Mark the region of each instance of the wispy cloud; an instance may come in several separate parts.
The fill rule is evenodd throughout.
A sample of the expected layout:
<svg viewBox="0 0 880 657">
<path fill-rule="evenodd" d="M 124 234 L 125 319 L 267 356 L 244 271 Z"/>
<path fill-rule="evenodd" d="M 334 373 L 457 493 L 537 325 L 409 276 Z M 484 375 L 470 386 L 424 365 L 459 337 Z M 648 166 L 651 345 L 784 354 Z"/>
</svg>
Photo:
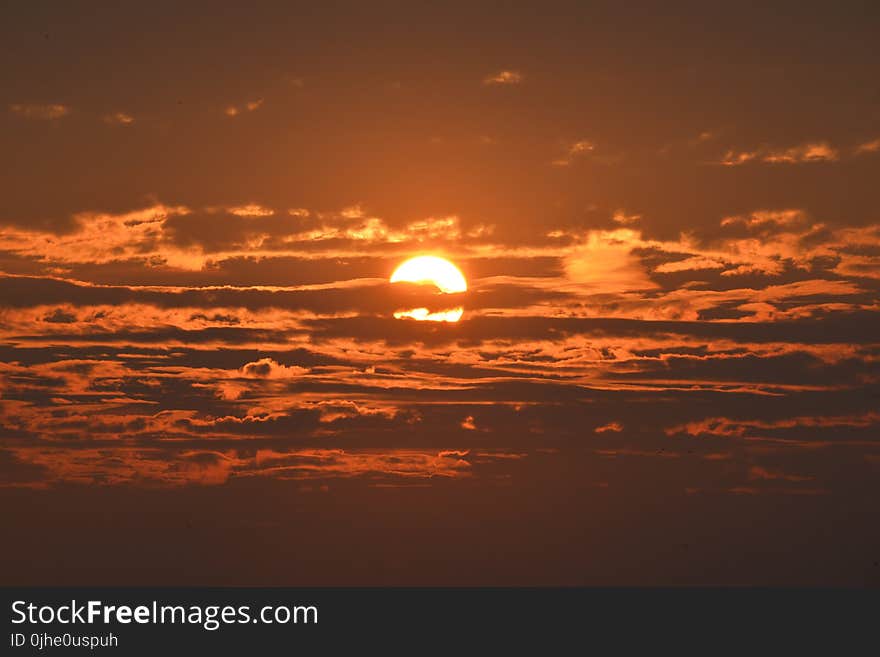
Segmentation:
<svg viewBox="0 0 880 657">
<path fill-rule="evenodd" d="M 12 104 L 8 107 L 12 113 L 23 118 L 35 120 L 52 120 L 59 119 L 69 114 L 70 110 L 69 106 L 62 104 Z"/>
<path fill-rule="evenodd" d="M 520 72 L 513 70 L 503 70 L 488 76 L 483 80 L 483 84 L 488 85 L 512 85 L 519 84 L 524 81 L 524 77 Z"/>
<path fill-rule="evenodd" d="M 249 101 L 241 105 L 229 105 L 224 111 L 225 114 L 230 117 L 234 117 L 246 112 L 253 112 L 260 108 L 264 104 L 264 99 L 260 98 L 255 100 Z"/>
<path fill-rule="evenodd" d="M 839 151 L 826 142 L 811 142 L 783 149 L 763 148 L 750 151 L 741 151 L 729 150 L 721 159 L 719 163 L 725 166 L 737 166 L 752 162 L 758 162 L 774 164 L 796 164 L 822 162 L 831 162 L 839 160 Z"/>
<path fill-rule="evenodd" d="M 880 424 L 880 413 L 869 411 L 861 414 L 840 416 L 817 415 L 792 417 L 769 420 L 747 419 L 735 419 L 724 417 L 711 417 L 667 428 L 664 432 L 669 435 L 683 434 L 696 437 L 710 435 L 733 438 L 744 438 L 767 437 L 767 432 L 788 430 L 800 430 L 804 428 L 838 428 L 842 427 L 861 428 L 870 428 Z"/>
<path fill-rule="evenodd" d="M 124 112 L 116 112 L 112 113 L 106 114 L 101 118 L 104 122 L 110 125 L 127 126 L 133 124 L 135 120 L 133 116 Z"/>
<path fill-rule="evenodd" d="M 603 425 L 596 427 L 594 430 L 595 433 L 604 433 L 611 432 L 618 433 L 623 431 L 623 425 L 618 422 L 613 421 Z"/>
<path fill-rule="evenodd" d="M 880 152 L 880 137 L 860 144 L 854 149 L 855 154 L 859 155 L 871 153 L 875 153 Z"/>
<path fill-rule="evenodd" d="M 809 162 L 836 161 L 839 157 L 838 151 L 826 142 L 818 142 L 805 144 L 780 151 L 772 151 L 764 155 L 763 161 L 770 163 L 792 163 L 790 164 Z"/>
<path fill-rule="evenodd" d="M 780 480 L 792 482 L 796 482 L 811 481 L 814 477 L 808 476 L 791 474 L 776 470 L 772 470 L 759 466 L 752 466 L 749 470 L 749 478 L 755 480 L 765 480 L 769 481 Z"/>
<path fill-rule="evenodd" d="M 612 219 L 615 223 L 626 226 L 637 223 L 641 219 L 641 215 L 637 214 L 628 214 L 622 210 L 618 210 L 613 213 Z"/>
<path fill-rule="evenodd" d="M 114 447 L 110 449 L 78 449 L 45 447 L 30 449 L 17 449 L 12 453 L 22 462 L 38 466 L 43 478 L 40 487 L 62 483 L 73 483 L 105 486 L 149 482 L 154 486 L 173 487 L 196 484 L 205 485 L 221 485 L 231 477 L 267 477 L 286 481 L 367 478 L 376 486 L 401 485 L 408 481 L 430 481 L 437 478 L 454 479 L 472 476 L 473 465 L 467 460 L 468 452 L 452 450 L 424 451 L 400 449 L 372 450 L 311 449 L 285 450 L 262 449 L 246 454 L 234 450 L 214 451 L 203 449 L 135 449 Z M 505 454 L 481 454 L 482 466 L 504 458 Z M 299 488 L 301 492 L 328 490 L 325 486 Z"/>
<path fill-rule="evenodd" d="M 551 164 L 555 166 L 569 166 L 578 158 L 586 154 L 591 152 L 595 149 L 595 145 L 591 142 L 587 140 L 580 140 L 574 142 L 565 148 L 565 154 L 561 157 L 552 161 Z"/>
</svg>

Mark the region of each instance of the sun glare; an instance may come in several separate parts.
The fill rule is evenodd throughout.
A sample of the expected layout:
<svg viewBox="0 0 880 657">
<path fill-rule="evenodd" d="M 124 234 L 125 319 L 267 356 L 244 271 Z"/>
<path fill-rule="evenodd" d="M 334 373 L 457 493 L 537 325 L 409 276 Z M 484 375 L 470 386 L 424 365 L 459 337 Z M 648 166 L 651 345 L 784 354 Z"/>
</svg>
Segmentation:
<svg viewBox="0 0 880 657">
<path fill-rule="evenodd" d="M 404 262 L 392 273 L 390 283 L 407 282 L 423 285 L 427 284 L 434 285 L 442 294 L 453 294 L 467 291 L 467 282 L 460 270 L 452 263 L 446 259 L 435 256 L 418 256 Z M 432 311 L 427 308 L 422 307 L 408 310 L 400 310 L 394 313 L 395 319 L 408 318 L 420 321 L 439 321 L 454 322 L 459 321 L 463 314 L 463 308 L 459 307 L 437 311 Z"/>
<path fill-rule="evenodd" d="M 462 273 L 456 266 L 446 259 L 435 256 L 419 256 L 410 259 L 401 264 L 393 273 L 390 280 L 391 283 L 402 282 L 408 282 L 424 284 L 429 283 L 435 284 L 442 293 L 455 293 L 467 291 L 467 283 Z"/>
</svg>

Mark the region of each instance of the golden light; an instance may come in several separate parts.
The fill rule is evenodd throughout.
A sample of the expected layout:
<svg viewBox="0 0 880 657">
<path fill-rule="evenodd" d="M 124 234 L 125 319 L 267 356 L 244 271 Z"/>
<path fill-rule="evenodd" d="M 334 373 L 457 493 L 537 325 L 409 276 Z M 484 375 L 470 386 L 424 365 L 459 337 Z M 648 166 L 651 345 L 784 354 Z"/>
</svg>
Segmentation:
<svg viewBox="0 0 880 657">
<path fill-rule="evenodd" d="M 467 291 L 467 282 L 460 270 L 452 263 L 446 259 L 435 256 L 418 256 L 402 262 L 393 273 L 390 280 L 391 283 L 406 282 L 423 285 L 428 284 L 435 286 L 441 294 L 453 294 Z M 454 322 L 459 321 L 463 314 L 463 308 L 459 306 L 455 308 L 433 312 L 424 307 L 407 310 L 401 310 L 394 313 L 395 318 L 410 318 L 419 321 L 439 321 Z"/>
</svg>

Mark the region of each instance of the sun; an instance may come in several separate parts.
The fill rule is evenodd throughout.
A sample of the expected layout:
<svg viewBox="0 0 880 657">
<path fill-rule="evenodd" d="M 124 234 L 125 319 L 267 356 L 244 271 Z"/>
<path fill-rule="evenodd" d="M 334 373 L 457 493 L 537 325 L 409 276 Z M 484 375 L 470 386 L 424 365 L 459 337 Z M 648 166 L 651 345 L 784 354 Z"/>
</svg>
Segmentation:
<svg viewBox="0 0 880 657">
<path fill-rule="evenodd" d="M 457 293 L 467 291 L 467 283 L 461 271 L 448 260 L 435 256 L 418 256 L 407 260 L 396 268 L 389 282 L 433 283 L 442 293 Z"/>
<path fill-rule="evenodd" d="M 467 291 L 467 282 L 461 271 L 451 261 L 436 256 L 424 255 L 408 259 L 396 268 L 390 279 L 390 283 L 406 282 L 418 284 L 432 284 L 443 294 L 455 294 Z M 409 310 L 401 310 L 394 313 L 395 318 L 409 318 L 421 321 L 438 321 L 455 322 L 459 320 L 463 314 L 463 307 L 458 307 L 432 313 L 428 308 L 417 308 Z"/>
</svg>

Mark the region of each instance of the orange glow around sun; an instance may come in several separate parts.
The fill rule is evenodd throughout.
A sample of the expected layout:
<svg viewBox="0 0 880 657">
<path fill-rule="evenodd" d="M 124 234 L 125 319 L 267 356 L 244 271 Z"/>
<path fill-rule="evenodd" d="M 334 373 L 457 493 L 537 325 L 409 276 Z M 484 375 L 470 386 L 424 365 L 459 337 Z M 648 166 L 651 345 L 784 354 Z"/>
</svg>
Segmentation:
<svg viewBox="0 0 880 657">
<path fill-rule="evenodd" d="M 397 267 L 390 278 L 390 283 L 407 282 L 423 285 L 428 284 L 435 286 L 442 294 L 453 294 L 467 291 L 467 282 L 460 270 L 452 263 L 446 259 L 435 256 L 418 256 L 407 260 Z M 395 319 L 408 318 L 420 321 L 437 321 L 456 322 L 460 320 L 463 314 L 463 308 L 459 306 L 455 308 L 433 312 L 423 307 L 407 310 L 399 310 L 394 313 Z"/>
</svg>

